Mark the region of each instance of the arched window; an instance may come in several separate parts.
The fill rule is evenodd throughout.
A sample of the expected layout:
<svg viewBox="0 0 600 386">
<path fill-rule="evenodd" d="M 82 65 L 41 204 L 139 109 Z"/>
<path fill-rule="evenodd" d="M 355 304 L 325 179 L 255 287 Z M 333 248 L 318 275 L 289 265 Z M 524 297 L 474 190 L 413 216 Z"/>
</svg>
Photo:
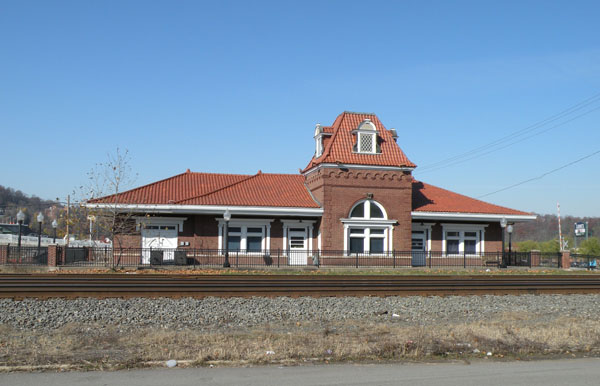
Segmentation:
<svg viewBox="0 0 600 386">
<path fill-rule="evenodd" d="M 387 220 L 387 214 L 383 206 L 374 200 L 368 199 L 359 202 L 352 207 L 350 211 L 349 218 L 342 220 L 345 225 L 345 246 L 349 254 L 382 254 L 390 251 L 389 242 L 391 238 L 392 225 L 395 221 Z"/>
<path fill-rule="evenodd" d="M 354 151 L 358 153 L 373 154 L 381 152 L 379 146 L 377 139 L 377 131 L 375 126 L 369 119 L 365 119 L 364 121 L 359 124 L 358 128 L 353 132 L 357 134 L 356 141 L 354 147 Z"/>
<path fill-rule="evenodd" d="M 351 209 L 349 218 L 379 219 L 386 219 L 385 209 L 380 204 L 375 201 L 371 200 L 365 200 L 358 203 Z"/>
</svg>

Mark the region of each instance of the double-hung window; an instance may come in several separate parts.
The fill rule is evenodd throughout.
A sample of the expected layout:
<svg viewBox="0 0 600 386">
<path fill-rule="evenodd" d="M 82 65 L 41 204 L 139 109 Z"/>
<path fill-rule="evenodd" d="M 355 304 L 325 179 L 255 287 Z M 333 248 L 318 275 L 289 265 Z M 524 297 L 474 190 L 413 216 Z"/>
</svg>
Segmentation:
<svg viewBox="0 0 600 386">
<path fill-rule="evenodd" d="M 443 244 L 444 250 L 448 255 L 457 254 L 475 254 L 484 252 L 484 231 L 485 225 L 448 224 L 443 224 L 443 231 L 444 239 Z"/>
<path fill-rule="evenodd" d="M 233 227 L 229 227 L 228 232 L 227 243 L 229 251 L 236 251 L 259 252 L 263 249 L 263 241 L 265 236 L 264 227 L 235 226 Z"/>
<path fill-rule="evenodd" d="M 228 226 L 227 241 L 227 247 L 230 252 L 241 251 L 239 252 L 257 253 L 270 248 L 270 223 L 274 220 L 262 220 L 240 219 L 236 219 L 229 222 Z M 221 219 L 217 218 L 219 225 L 219 249 L 225 249 L 225 222 Z"/>
</svg>

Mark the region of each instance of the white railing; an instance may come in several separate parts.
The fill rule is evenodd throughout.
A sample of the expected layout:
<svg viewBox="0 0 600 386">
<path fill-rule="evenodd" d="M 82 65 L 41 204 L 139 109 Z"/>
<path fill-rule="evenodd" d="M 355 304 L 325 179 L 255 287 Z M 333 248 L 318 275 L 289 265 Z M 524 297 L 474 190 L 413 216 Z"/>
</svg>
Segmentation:
<svg viewBox="0 0 600 386">
<path fill-rule="evenodd" d="M 76 247 L 111 247 L 113 244 L 91 240 L 75 240 L 71 239 L 69 242 L 69 246 Z M 0 234 L 0 245 L 18 245 L 18 235 L 6 234 Z M 55 243 L 53 238 L 45 236 L 41 236 L 41 246 L 46 246 L 54 244 L 63 246 L 66 245 L 66 240 L 61 238 L 57 238 Z M 21 236 L 21 245 L 26 246 L 38 246 L 38 236 Z"/>
</svg>

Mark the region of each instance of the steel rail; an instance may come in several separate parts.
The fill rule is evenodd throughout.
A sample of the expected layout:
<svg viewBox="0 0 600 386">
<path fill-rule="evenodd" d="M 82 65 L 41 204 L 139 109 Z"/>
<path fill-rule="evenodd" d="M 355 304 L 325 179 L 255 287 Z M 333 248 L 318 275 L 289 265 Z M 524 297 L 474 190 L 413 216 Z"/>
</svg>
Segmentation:
<svg viewBox="0 0 600 386">
<path fill-rule="evenodd" d="M 279 296 L 299 297 L 304 296 L 397 296 L 426 295 L 446 296 L 453 295 L 518 294 L 531 293 L 535 294 L 548 293 L 564 294 L 581 293 L 600 293 L 600 275 L 571 275 L 549 276 L 532 275 L 466 276 L 357 276 L 275 275 L 138 275 L 117 274 L 107 275 L 86 274 L 82 275 L 64 274 L 13 274 L 0 276 L 0 298 L 60 298 L 95 297 L 99 298 L 116 297 L 126 298 L 135 297 L 197 297 L 218 296 L 222 297 Z"/>
</svg>

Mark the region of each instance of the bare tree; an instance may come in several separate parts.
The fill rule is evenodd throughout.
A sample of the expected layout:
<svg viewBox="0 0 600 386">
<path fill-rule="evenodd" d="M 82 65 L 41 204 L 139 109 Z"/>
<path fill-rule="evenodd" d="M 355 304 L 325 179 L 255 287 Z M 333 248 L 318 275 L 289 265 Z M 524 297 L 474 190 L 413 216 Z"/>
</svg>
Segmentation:
<svg viewBox="0 0 600 386">
<path fill-rule="evenodd" d="M 89 220 L 94 222 L 98 232 L 108 235 L 113 244 L 113 252 L 116 248 L 119 252 L 117 260 L 113 255 L 112 262 L 113 268 L 118 266 L 122 262 L 123 248 L 123 237 L 135 233 L 135 223 L 132 210 L 123 208 L 125 203 L 121 194 L 127 189 L 132 186 L 138 175 L 133 173 L 130 163 L 131 159 L 128 150 L 122 151 L 118 148 L 114 154 L 107 154 L 106 162 L 96 164 L 92 170 L 87 173 L 88 183 L 84 188 L 85 196 L 85 206 L 88 211 Z"/>
</svg>

